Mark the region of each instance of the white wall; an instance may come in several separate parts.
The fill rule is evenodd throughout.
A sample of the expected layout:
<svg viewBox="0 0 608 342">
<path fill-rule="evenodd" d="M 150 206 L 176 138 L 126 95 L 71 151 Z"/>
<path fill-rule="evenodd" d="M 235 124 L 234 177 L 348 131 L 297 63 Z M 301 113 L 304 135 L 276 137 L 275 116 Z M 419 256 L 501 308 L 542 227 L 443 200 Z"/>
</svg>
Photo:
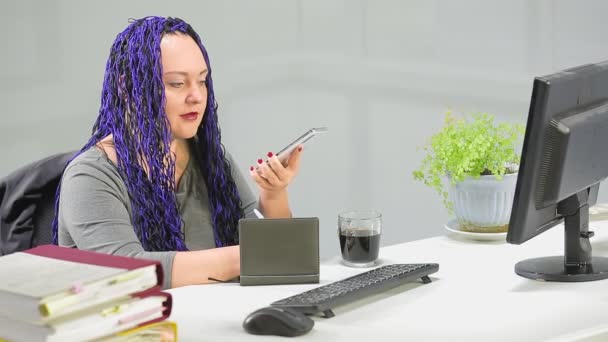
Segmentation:
<svg viewBox="0 0 608 342">
<path fill-rule="evenodd" d="M 411 174 L 423 156 L 416 148 L 441 126 L 445 109 L 494 112 L 501 120 L 525 122 L 533 77 L 576 65 L 608 59 L 608 45 L 601 33 L 608 32 L 608 24 L 602 16 L 608 11 L 607 1 L 540 1 L 354 0 L 161 1 L 55 1 L 13 0 L 0 3 L 0 38 L 3 43 L 0 58 L 0 102 L 3 106 L 0 128 L 1 176 L 23 164 L 52 153 L 80 147 L 87 138 L 98 109 L 102 77 L 111 41 L 127 24 L 127 18 L 149 15 L 178 16 L 188 21 L 198 31 L 210 52 L 225 144 L 245 170 L 268 151 L 274 151 L 310 127 L 327 125 L 332 131 L 307 146 L 301 173 L 291 188 L 293 210 L 300 216 L 319 216 L 321 220 L 321 252 L 324 257 L 338 253 L 336 214 L 344 209 L 380 209 L 385 218 L 384 245 L 441 234 L 448 217 L 437 195 L 412 179 Z M 608 193 L 604 187 L 599 199 L 608 201 Z"/>
</svg>

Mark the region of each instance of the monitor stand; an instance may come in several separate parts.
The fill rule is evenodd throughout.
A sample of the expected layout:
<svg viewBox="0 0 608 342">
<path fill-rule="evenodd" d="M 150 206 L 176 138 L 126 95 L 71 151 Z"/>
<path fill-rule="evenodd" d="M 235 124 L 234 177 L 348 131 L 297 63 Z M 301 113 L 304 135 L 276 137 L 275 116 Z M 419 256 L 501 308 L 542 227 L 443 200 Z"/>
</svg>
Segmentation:
<svg viewBox="0 0 608 342">
<path fill-rule="evenodd" d="M 528 279 L 564 282 L 579 282 L 599 280 L 608 278 L 608 257 L 592 257 L 592 249 L 589 239 L 595 234 L 588 230 L 589 224 L 589 190 L 586 189 L 558 203 L 557 211 L 565 220 L 565 256 L 554 256 L 529 259 L 518 262 L 515 266 L 515 272 L 519 275 Z"/>
</svg>

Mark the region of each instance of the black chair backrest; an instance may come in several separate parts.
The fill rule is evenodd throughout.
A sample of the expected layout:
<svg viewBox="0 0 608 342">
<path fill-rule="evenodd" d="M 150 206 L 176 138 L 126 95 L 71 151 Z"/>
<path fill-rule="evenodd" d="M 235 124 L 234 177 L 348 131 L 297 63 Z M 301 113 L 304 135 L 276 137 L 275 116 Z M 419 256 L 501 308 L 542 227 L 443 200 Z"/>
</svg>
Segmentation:
<svg viewBox="0 0 608 342">
<path fill-rule="evenodd" d="M 39 245 L 52 243 L 52 223 L 54 216 L 55 193 L 65 167 L 67 163 L 75 152 L 68 152 L 51 156 L 25 166 L 15 171 L 0 181 L 0 256 L 31 248 Z"/>
<path fill-rule="evenodd" d="M 42 196 L 39 200 L 33 218 L 33 224 L 34 228 L 31 241 L 31 247 L 52 243 L 52 224 L 55 214 L 55 195 L 57 187 L 59 183 L 59 179 L 56 179 L 56 181 L 52 182 L 46 187 L 43 190 Z"/>
</svg>

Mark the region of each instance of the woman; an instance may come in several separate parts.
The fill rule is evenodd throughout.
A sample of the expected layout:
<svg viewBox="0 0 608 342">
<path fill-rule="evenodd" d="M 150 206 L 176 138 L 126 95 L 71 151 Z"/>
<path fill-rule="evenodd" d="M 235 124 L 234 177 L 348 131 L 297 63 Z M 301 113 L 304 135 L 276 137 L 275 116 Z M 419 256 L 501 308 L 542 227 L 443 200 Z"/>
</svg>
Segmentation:
<svg viewBox="0 0 608 342">
<path fill-rule="evenodd" d="M 54 241 L 62 245 L 108 253 L 159 260 L 165 271 L 165 288 L 209 282 L 208 278 L 231 279 L 240 274 L 237 224 L 240 217 L 251 216 L 254 208 L 259 208 L 266 217 L 291 217 L 286 187 L 298 172 L 301 147 L 293 152 L 285 167 L 269 151 L 267 163 L 258 158 L 258 167 L 250 167 L 249 172 L 261 191 L 258 202 L 247 186 L 246 181 L 221 143 L 209 59 L 197 33 L 186 22 L 175 18 L 147 17 L 132 22 L 114 41 L 106 67 L 100 110 L 89 141 L 66 167 L 58 193 L 54 226 Z"/>
</svg>

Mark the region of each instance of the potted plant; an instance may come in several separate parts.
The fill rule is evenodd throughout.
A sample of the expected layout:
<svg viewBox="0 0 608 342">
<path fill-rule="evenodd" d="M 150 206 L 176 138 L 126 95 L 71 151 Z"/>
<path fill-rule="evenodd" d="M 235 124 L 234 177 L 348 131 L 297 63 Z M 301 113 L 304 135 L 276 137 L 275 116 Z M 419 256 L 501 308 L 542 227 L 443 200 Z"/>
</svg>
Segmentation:
<svg viewBox="0 0 608 342">
<path fill-rule="evenodd" d="M 430 138 L 430 142 L 423 147 L 427 154 L 422 161 L 420 168 L 413 172 L 414 178 L 437 190 L 450 214 L 455 214 L 460 230 L 476 232 L 502 232 L 507 231 L 516 184 L 518 164 L 520 159 L 519 143 L 524 131 L 523 125 L 495 122 L 494 116 L 486 113 L 478 113 L 458 119 L 449 110 L 446 114 L 444 127 Z"/>
</svg>

